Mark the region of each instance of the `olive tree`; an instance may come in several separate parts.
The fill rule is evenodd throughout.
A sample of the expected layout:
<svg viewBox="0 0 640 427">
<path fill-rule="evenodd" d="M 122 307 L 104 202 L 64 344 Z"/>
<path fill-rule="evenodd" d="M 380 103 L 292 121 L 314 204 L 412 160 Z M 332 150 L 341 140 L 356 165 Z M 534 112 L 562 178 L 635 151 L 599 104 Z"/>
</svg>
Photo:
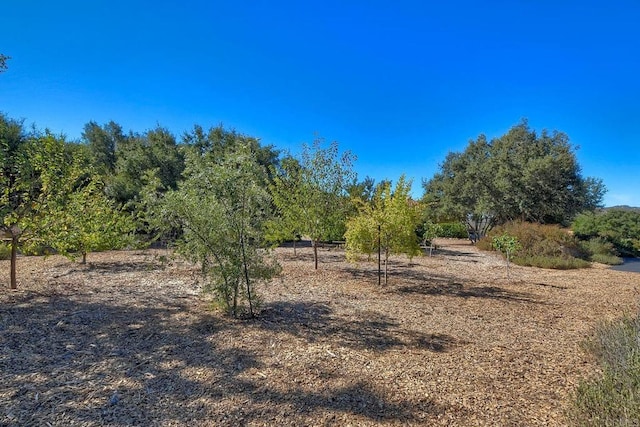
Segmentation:
<svg viewBox="0 0 640 427">
<path fill-rule="evenodd" d="M 163 199 L 160 213 L 171 225 L 182 229 L 182 236 L 177 243 L 177 250 L 193 262 L 199 262 L 208 280 L 208 289 L 214 292 L 218 300 L 229 314 L 238 316 L 244 313 L 254 317 L 259 299 L 255 289 L 257 283 L 269 280 L 279 272 L 279 266 L 263 247 L 264 225 L 270 214 L 271 200 L 265 185 L 266 169 L 257 162 L 255 152 L 250 146 L 239 144 L 221 154 L 191 149 L 186 151 L 186 166 L 183 180 L 177 190 L 169 191 Z"/>
</svg>

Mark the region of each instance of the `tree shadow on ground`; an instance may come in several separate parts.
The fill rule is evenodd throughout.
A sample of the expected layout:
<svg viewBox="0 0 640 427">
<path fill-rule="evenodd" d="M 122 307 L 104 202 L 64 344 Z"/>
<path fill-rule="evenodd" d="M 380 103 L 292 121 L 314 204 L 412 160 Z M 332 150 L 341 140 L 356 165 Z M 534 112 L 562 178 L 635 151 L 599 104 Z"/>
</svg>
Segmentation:
<svg viewBox="0 0 640 427">
<path fill-rule="evenodd" d="M 284 414 L 300 416 L 297 412 L 313 417 L 313 412 L 340 413 L 372 420 L 385 420 L 404 423 L 413 421 L 416 411 L 415 402 L 393 399 L 378 392 L 375 384 L 356 378 L 352 385 L 335 387 L 326 384 L 316 390 L 297 388 L 275 389 L 248 374 L 265 366 L 259 348 L 233 344 L 248 328 L 257 326 L 263 336 L 275 331 L 282 331 L 312 342 L 325 339 L 352 348 L 374 348 L 382 351 L 390 348 L 417 347 L 443 352 L 457 341 L 451 337 L 423 334 L 416 331 L 404 331 L 392 319 L 367 313 L 356 319 L 340 319 L 327 305 L 280 302 L 268 305 L 262 318 L 251 321 L 233 321 L 210 315 L 188 315 L 192 302 L 141 300 L 134 304 L 121 302 L 117 297 L 110 301 L 86 301 L 89 297 L 80 293 L 52 294 L 22 292 L 3 299 L 0 314 L 0 340 L 3 350 L 0 356 L 0 425 L 36 425 L 46 420 L 55 425 L 95 424 L 104 425 L 195 424 L 240 425 L 278 418 Z M 431 401 L 424 401 L 422 411 L 443 411 Z"/>
<path fill-rule="evenodd" d="M 460 341 L 451 336 L 425 333 L 420 331 L 403 329 L 399 323 L 392 319 L 379 313 L 370 311 L 362 312 L 349 319 L 338 317 L 328 305 L 323 303 L 316 303 L 280 301 L 267 305 L 257 322 L 264 328 L 273 332 L 285 332 L 292 335 L 303 338 L 309 342 L 320 342 L 327 341 L 344 347 L 362 350 L 384 351 L 401 348 L 415 348 L 438 352 L 443 352 L 454 346 L 461 345 Z"/>
<path fill-rule="evenodd" d="M 499 300 L 510 302 L 529 303 L 541 304 L 545 303 L 529 293 L 513 291 L 497 286 L 480 285 L 480 286 L 469 285 L 453 282 L 433 280 L 429 281 L 428 280 L 421 283 L 408 285 L 395 288 L 394 292 L 409 294 L 417 294 L 437 296 L 450 296 L 464 298 L 483 298 Z"/>
</svg>

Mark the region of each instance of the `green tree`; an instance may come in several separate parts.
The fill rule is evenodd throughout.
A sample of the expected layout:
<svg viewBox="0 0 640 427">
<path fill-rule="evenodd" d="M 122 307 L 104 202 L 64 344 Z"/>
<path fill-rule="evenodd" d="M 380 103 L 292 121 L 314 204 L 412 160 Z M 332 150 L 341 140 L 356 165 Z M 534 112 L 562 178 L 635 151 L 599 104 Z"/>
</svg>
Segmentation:
<svg viewBox="0 0 640 427">
<path fill-rule="evenodd" d="M 10 241 L 11 251 L 10 278 L 10 287 L 14 290 L 17 286 L 17 253 L 20 248 L 27 249 L 44 243 L 43 225 L 52 210 L 52 200 L 56 198 L 67 179 L 68 165 L 72 163 L 72 154 L 63 138 L 55 136 L 48 132 L 42 134 L 26 133 L 21 122 L 0 115 L 0 211 L 2 218 L 0 229 Z"/>
<path fill-rule="evenodd" d="M 603 239 L 607 242 L 613 244 L 617 251 L 624 256 L 640 256 L 640 212 L 631 210 L 617 209 L 610 209 L 600 212 L 585 212 L 577 216 L 572 224 L 572 229 L 577 237 L 582 240 L 587 240 L 597 238 Z"/>
<path fill-rule="evenodd" d="M 269 216 L 271 200 L 264 184 L 266 169 L 257 163 L 255 152 L 247 145 L 238 145 L 221 157 L 210 151 L 200 152 L 194 149 L 187 151 L 185 178 L 178 190 L 167 192 L 162 216 L 183 229 L 183 236 L 178 242 L 178 251 L 194 262 L 200 262 L 204 273 L 209 279 L 209 286 L 230 315 L 237 316 L 242 313 L 242 303 L 246 301 L 248 314 L 253 317 L 259 299 L 255 289 L 257 283 L 271 279 L 279 270 L 279 266 L 262 247 L 264 236 L 264 224 Z"/>
<path fill-rule="evenodd" d="M 283 226 L 286 232 L 297 232 L 311 239 L 314 257 L 314 268 L 318 269 L 318 243 L 324 240 L 340 239 L 344 234 L 349 202 L 347 190 L 354 183 L 355 175 L 352 169 L 352 164 L 355 157 L 348 151 L 340 155 L 337 142 L 333 142 L 326 148 L 322 147 L 322 140 L 318 139 L 311 145 L 304 144 L 299 162 L 299 171 L 295 172 L 291 169 L 277 171 L 273 180 L 273 201 L 281 217 L 285 219 Z"/>
<path fill-rule="evenodd" d="M 82 138 L 83 141 L 89 149 L 94 164 L 100 173 L 105 175 L 114 174 L 116 167 L 116 153 L 119 146 L 126 144 L 126 137 L 123 132 L 121 126 L 116 123 L 111 121 L 101 127 L 95 121 L 89 121 L 84 127 Z"/>
<path fill-rule="evenodd" d="M 379 255 L 379 283 L 381 274 L 380 261 L 380 252 L 384 253 L 384 283 L 388 283 L 388 262 L 390 254 L 405 254 L 410 257 L 420 254 L 418 238 L 415 231 L 420 221 L 420 210 L 418 205 L 410 199 L 411 183 L 402 176 L 393 190 L 389 181 L 384 181 L 378 186 L 371 203 L 361 201 L 358 215 L 349 219 L 347 223 L 346 240 L 347 259 L 357 259 L 360 254 L 370 255 L 377 251 Z"/>
<path fill-rule="evenodd" d="M 73 166 L 62 192 L 55 200 L 50 200 L 48 212 L 41 225 L 46 239 L 57 252 L 73 259 L 78 252 L 82 258 L 82 264 L 86 264 L 87 254 L 91 252 L 122 248 L 133 241 L 132 234 L 136 227 L 131 215 L 113 206 L 113 202 L 104 194 L 103 187 L 97 176 L 79 168 L 77 161 Z"/>
<path fill-rule="evenodd" d="M 480 237 L 495 225 L 515 220 L 543 223 L 568 223 L 578 212 L 599 207 L 605 190 L 601 181 L 593 178 L 583 178 L 572 146 L 564 133 L 555 131 L 550 133 L 545 130 L 539 135 L 529 127 L 525 119 L 499 138 L 488 141 L 484 135 L 472 140 L 463 153 L 449 153 L 433 178 L 423 183 L 425 192 L 424 201 L 444 217 L 453 217 L 467 223 L 468 228 Z"/>
<path fill-rule="evenodd" d="M 521 245 L 517 237 L 505 233 L 499 236 L 495 236 L 492 240 L 492 246 L 498 251 L 502 253 L 505 257 L 506 261 L 507 277 L 510 278 L 510 262 L 514 254 L 520 249 L 521 249 Z"/>
<path fill-rule="evenodd" d="M 272 173 L 273 179 L 269 187 L 273 203 L 276 206 L 288 207 L 285 209 L 281 209 L 280 214 L 270 219 L 266 224 L 266 238 L 271 242 L 281 243 L 288 240 L 293 241 L 294 257 L 296 254 L 296 241 L 300 235 L 302 230 L 301 219 L 303 215 L 302 204 L 297 200 L 300 195 L 299 190 L 302 184 L 302 168 L 299 161 L 290 155 L 286 155 L 279 163 L 276 170 Z"/>
</svg>

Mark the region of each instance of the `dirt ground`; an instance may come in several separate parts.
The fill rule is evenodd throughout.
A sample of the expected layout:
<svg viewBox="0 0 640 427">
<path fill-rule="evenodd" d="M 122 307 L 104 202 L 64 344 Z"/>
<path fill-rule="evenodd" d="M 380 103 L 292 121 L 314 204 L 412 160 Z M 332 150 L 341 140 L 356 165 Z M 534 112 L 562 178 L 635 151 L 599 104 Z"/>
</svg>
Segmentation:
<svg viewBox="0 0 640 427">
<path fill-rule="evenodd" d="M 19 259 L 19 290 L 8 290 L 8 261 L 0 262 L 5 289 L 0 296 L 0 425 L 13 426 L 148 426 L 319 426 L 416 425 L 566 426 L 565 410 L 580 379 L 596 373 L 596 365 L 579 347 L 598 322 L 637 310 L 640 274 L 613 271 L 600 266 L 575 272 L 513 267 L 508 281 L 503 261 L 496 254 L 479 252 L 465 240 L 443 240 L 433 257 L 392 258 L 388 287 L 378 287 L 373 263 L 349 264 L 340 249 L 321 249 L 319 271 L 313 271 L 311 248 L 276 250 L 283 267 L 283 276 L 260 288 L 264 311 L 254 320 L 232 320 L 212 310 L 196 268 L 178 260 L 163 261 L 170 252 L 154 250 L 90 254 L 87 267 L 59 257 Z"/>
</svg>

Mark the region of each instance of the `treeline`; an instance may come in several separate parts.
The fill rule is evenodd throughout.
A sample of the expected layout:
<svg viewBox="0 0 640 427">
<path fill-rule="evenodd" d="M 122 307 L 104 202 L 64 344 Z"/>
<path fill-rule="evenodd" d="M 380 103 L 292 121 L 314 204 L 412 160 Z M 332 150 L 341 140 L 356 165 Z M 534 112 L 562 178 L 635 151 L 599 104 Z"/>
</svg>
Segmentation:
<svg viewBox="0 0 640 427">
<path fill-rule="evenodd" d="M 468 234 L 476 240 L 496 226 L 515 220 L 569 225 L 577 214 L 600 207 L 604 190 L 601 180 L 582 177 L 569 137 L 559 132 L 536 134 L 524 120 L 499 139 L 488 140 L 482 134 L 461 153 L 450 153 L 432 178 L 423 182 L 424 194 L 420 201 L 410 197 L 411 182 L 403 177 L 394 183 L 387 180 L 377 183 L 369 177 L 359 181 L 353 170 L 354 154 L 340 151 L 337 143 L 325 144 L 321 139 L 304 145 L 299 157 L 283 152 L 254 138 L 219 126 L 208 129 L 196 125 L 177 139 L 170 131 L 160 126 L 142 133 L 126 132 L 115 122 L 85 124 L 80 141 L 69 141 L 51 132 L 25 128 L 23 122 L 0 115 L 0 185 L 2 201 L 2 231 L 9 244 L 11 256 L 11 287 L 16 287 L 15 254 L 51 250 L 71 257 L 81 255 L 84 262 L 91 251 L 148 244 L 158 240 L 172 245 L 186 257 L 201 264 L 212 288 L 230 314 L 252 313 L 256 301 L 254 285 L 275 275 L 279 268 L 266 249 L 271 245 L 304 236 L 312 241 L 315 268 L 318 268 L 318 246 L 320 242 L 346 239 L 347 257 L 353 259 L 379 254 L 385 263 L 394 252 L 414 256 L 435 237 Z"/>
</svg>

